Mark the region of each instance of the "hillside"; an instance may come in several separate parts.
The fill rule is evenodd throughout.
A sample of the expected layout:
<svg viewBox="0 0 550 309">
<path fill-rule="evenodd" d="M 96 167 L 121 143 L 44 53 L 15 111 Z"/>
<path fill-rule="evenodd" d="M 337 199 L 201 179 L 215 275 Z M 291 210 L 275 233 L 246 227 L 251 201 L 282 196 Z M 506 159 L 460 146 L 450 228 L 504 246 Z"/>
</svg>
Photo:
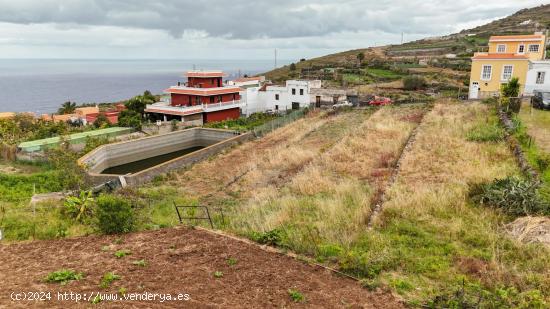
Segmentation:
<svg viewBox="0 0 550 309">
<path fill-rule="evenodd" d="M 405 73 L 412 73 L 407 70 L 403 72 L 403 68 L 407 69 L 418 66 L 418 59 L 424 59 L 432 66 L 467 72 L 470 64 L 470 58 L 474 52 L 486 49 L 489 35 L 524 34 L 532 33 L 536 31 L 544 31 L 550 27 L 550 4 L 521 10 L 509 16 L 472 29 L 463 30 L 458 33 L 440 37 L 428 38 L 397 45 L 352 50 L 298 62 L 294 71 L 289 65 L 265 73 L 268 79 L 279 82 L 289 78 L 320 78 L 324 80 L 336 80 L 340 78 L 331 77 L 334 68 L 355 69 L 360 66 L 357 55 L 364 52 L 365 58 L 361 66 L 365 68 L 383 68 Z M 445 54 L 455 54 L 456 58 L 446 59 Z M 345 83 L 340 83 L 341 87 L 350 85 Z M 369 84 L 368 79 L 361 84 Z"/>
</svg>

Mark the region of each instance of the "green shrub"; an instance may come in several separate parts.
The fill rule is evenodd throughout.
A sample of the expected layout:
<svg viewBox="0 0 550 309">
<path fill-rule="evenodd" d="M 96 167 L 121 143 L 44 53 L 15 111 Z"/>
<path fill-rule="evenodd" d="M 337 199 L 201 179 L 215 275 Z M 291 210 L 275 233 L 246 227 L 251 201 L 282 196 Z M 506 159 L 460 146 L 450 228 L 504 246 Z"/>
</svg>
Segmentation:
<svg viewBox="0 0 550 309">
<path fill-rule="evenodd" d="M 473 186 L 470 190 L 470 196 L 474 202 L 491 207 L 502 209 L 506 213 L 514 216 L 541 215 L 550 214 L 550 205 L 542 199 L 537 190 L 537 184 L 531 181 L 523 180 L 516 177 L 509 177 L 504 179 L 499 179 L 487 184 L 478 184 Z"/>
<path fill-rule="evenodd" d="M 106 288 L 110 287 L 111 283 L 116 280 L 120 280 L 121 277 L 112 272 L 109 272 L 105 273 L 100 282 L 100 287 L 102 288 Z"/>
<path fill-rule="evenodd" d="M 96 205 L 96 213 L 97 225 L 100 231 L 105 234 L 111 234 L 126 233 L 132 231 L 134 227 L 134 214 L 131 206 L 129 202 L 122 198 L 111 195 L 102 195 L 97 198 Z"/>
<path fill-rule="evenodd" d="M 114 253 L 114 256 L 118 258 L 122 258 L 128 255 L 131 255 L 131 251 L 129 250 L 119 250 Z"/>
<path fill-rule="evenodd" d="M 264 244 L 274 246 L 280 246 L 282 242 L 282 238 L 283 232 L 279 229 L 275 229 L 270 231 L 261 233 L 254 233 L 252 236 L 253 240 L 261 244 Z"/>
<path fill-rule="evenodd" d="M 536 164 L 539 170 L 542 172 L 546 171 L 550 166 L 550 154 L 542 153 L 534 160 L 536 160 Z"/>
<path fill-rule="evenodd" d="M 61 284 L 64 285 L 71 281 L 78 280 L 79 280 L 83 278 L 83 274 L 81 273 L 76 273 L 75 271 L 67 269 L 63 269 L 61 270 L 55 271 L 48 274 L 48 275 L 45 279 L 46 282 L 56 282 Z"/>
<path fill-rule="evenodd" d="M 403 85 L 405 90 L 417 90 L 424 89 L 427 85 L 426 81 L 423 77 L 419 76 L 407 76 L 403 78 Z"/>
<path fill-rule="evenodd" d="M 134 265 L 138 266 L 143 267 L 147 266 L 147 262 L 146 261 L 142 259 L 143 260 L 137 260 L 131 263 Z"/>
<path fill-rule="evenodd" d="M 490 98 L 486 98 L 481 101 L 481 103 L 485 104 L 492 105 L 496 104 L 498 102 L 498 98 L 496 97 L 488 97 Z"/>
<path fill-rule="evenodd" d="M 297 303 L 299 302 L 303 302 L 305 299 L 304 295 L 300 292 L 296 290 L 292 289 L 289 289 L 288 291 L 290 299 L 293 301 Z"/>
<path fill-rule="evenodd" d="M 499 126 L 495 124 L 482 124 L 471 129 L 467 134 L 467 140 L 477 142 L 498 142 L 504 140 L 504 133 L 503 129 Z"/>
<path fill-rule="evenodd" d="M 233 266 L 237 264 L 237 262 L 238 262 L 236 258 L 230 258 L 226 260 L 228 261 L 227 262 L 229 266 Z"/>
<path fill-rule="evenodd" d="M 465 282 L 459 286 L 455 286 L 438 295 L 431 300 L 425 303 L 422 307 L 427 308 L 548 308 L 548 304 L 539 290 L 529 290 L 520 292 L 516 288 L 510 287 L 503 287 L 490 290 L 484 288 L 477 284 Z"/>
</svg>

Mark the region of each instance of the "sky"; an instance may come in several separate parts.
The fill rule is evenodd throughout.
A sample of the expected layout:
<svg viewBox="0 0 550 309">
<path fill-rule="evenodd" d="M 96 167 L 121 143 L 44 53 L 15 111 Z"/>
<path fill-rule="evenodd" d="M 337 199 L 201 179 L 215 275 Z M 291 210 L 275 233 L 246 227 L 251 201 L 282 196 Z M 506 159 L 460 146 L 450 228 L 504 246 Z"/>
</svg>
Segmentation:
<svg viewBox="0 0 550 309">
<path fill-rule="evenodd" d="M 402 32 L 406 42 L 426 37 L 449 34 L 480 25 L 511 14 L 520 9 L 550 2 L 541 0 L 484 0 L 481 6 L 479 0 L 304 0 L 299 1 L 291 0 L 160 0 L 156 1 L 136 0 L 0 0 L 0 58 L 63 58 L 94 59 L 272 59 L 276 47 L 280 59 L 292 59 L 309 58 L 346 50 L 401 42 Z"/>
</svg>

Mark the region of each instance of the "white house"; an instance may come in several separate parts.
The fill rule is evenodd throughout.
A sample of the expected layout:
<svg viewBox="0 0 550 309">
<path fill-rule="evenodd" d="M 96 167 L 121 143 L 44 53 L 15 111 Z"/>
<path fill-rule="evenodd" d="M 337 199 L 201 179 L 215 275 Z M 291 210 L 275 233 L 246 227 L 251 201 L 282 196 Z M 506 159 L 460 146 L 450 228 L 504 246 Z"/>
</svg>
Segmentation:
<svg viewBox="0 0 550 309">
<path fill-rule="evenodd" d="M 532 95 L 534 90 L 550 91 L 550 61 L 530 61 L 525 85 L 525 89 L 524 93 L 527 95 Z"/>
<path fill-rule="evenodd" d="M 289 80 L 282 86 L 264 84 L 259 80 L 253 85 L 248 80 L 244 86 L 243 81 L 236 81 L 232 84 L 244 88 L 240 93 L 245 104 L 242 109 L 242 113 L 248 116 L 254 113 L 261 112 L 273 112 L 275 113 L 284 112 L 288 110 L 302 108 L 310 106 L 310 94 L 312 89 L 321 88 L 321 80 Z"/>
<path fill-rule="evenodd" d="M 265 76 L 260 76 L 256 77 L 248 77 L 238 78 L 234 80 L 230 81 L 227 82 L 228 85 L 237 86 L 243 88 L 254 87 L 258 87 L 263 83 L 265 82 Z"/>
<path fill-rule="evenodd" d="M 259 97 L 266 111 L 277 112 L 282 112 L 288 110 L 309 107 L 311 102 L 310 95 L 312 89 L 321 88 L 321 80 L 287 80 L 285 86 L 274 86 L 268 85 L 259 90 Z"/>
</svg>

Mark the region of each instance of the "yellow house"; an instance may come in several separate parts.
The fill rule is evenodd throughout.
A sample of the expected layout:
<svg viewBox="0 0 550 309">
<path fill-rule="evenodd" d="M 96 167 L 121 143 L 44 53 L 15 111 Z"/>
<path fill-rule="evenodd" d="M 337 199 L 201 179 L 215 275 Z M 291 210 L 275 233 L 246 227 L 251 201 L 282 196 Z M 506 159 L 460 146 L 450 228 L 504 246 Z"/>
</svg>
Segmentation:
<svg viewBox="0 0 550 309">
<path fill-rule="evenodd" d="M 541 60 L 545 58 L 545 53 L 546 37 L 541 33 L 536 33 L 532 35 L 491 36 L 489 40 L 489 51 L 485 53 L 476 53 L 472 59 L 472 63 L 470 79 L 470 87 L 469 98 L 473 99 L 482 98 L 498 95 L 502 84 L 507 82 L 513 77 L 518 77 L 521 86 L 520 93 L 524 92 L 530 61 Z"/>
</svg>

